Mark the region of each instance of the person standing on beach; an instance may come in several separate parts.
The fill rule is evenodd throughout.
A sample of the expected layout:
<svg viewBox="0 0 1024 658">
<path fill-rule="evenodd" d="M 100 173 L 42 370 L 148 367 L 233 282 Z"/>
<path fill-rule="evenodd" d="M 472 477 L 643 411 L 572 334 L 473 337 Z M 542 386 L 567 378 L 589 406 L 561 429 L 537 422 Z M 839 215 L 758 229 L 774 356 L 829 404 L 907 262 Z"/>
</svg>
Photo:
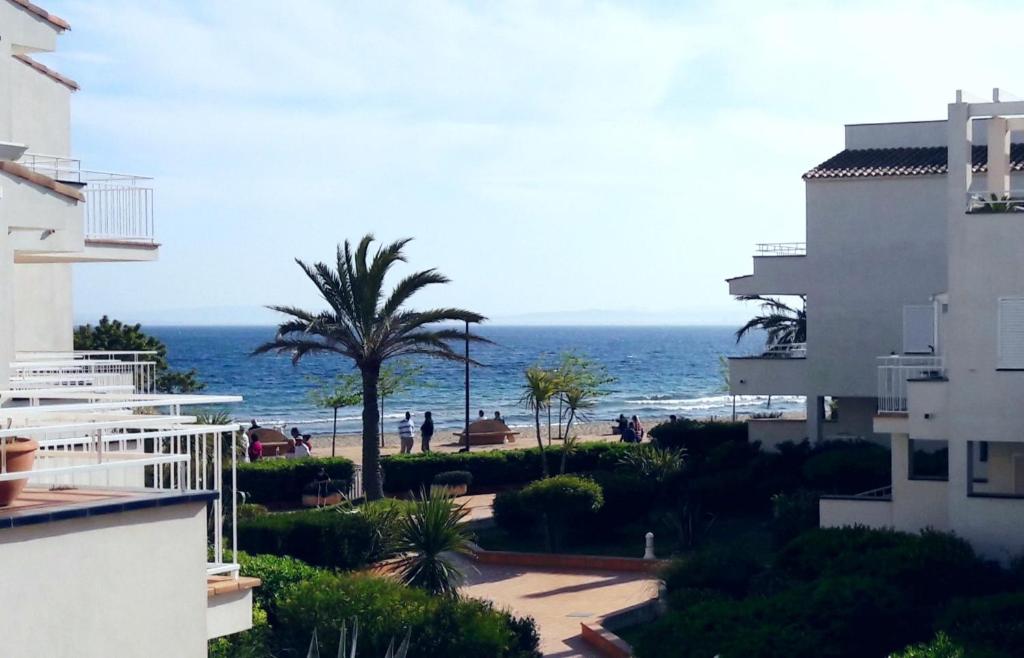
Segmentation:
<svg viewBox="0 0 1024 658">
<path fill-rule="evenodd" d="M 402 454 L 411 454 L 414 438 L 414 430 L 410 412 L 406 412 L 403 420 L 399 422 L 398 427 L 400 442 L 400 450 Z"/>
<path fill-rule="evenodd" d="M 430 442 L 434 433 L 434 426 L 431 412 L 429 411 L 425 412 L 425 419 L 420 429 L 421 435 L 421 449 L 424 454 L 430 452 Z"/>
<path fill-rule="evenodd" d="M 485 413 L 483 410 L 479 410 L 478 413 L 478 420 L 485 420 L 486 416 L 485 417 Z"/>
</svg>

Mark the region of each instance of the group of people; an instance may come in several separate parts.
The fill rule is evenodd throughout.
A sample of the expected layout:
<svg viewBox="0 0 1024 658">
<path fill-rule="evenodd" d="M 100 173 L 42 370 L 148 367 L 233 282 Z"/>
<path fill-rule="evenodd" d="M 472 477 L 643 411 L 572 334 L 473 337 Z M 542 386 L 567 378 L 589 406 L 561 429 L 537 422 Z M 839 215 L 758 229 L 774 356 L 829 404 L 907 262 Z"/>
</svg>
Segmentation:
<svg viewBox="0 0 1024 658">
<path fill-rule="evenodd" d="M 624 414 L 620 414 L 617 421 L 618 427 L 618 432 L 620 436 L 620 441 L 630 443 L 638 443 L 642 441 L 644 437 L 645 431 L 644 427 L 637 415 L 633 415 L 629 420 Z"/>
<path fill-rule="evenodd" d="M 415 431 L 411 413 L 406 411 L 404 419 L 399 422 L 398 427 L 400 442 L 400 450 L 401 454 L 411 454 L 414 444 L 414 435 Z M 431 411 L 424 412 L 424 422 L 420 425 L 421 447 L 422 452 L 426 453 L 430 452 L 430 442 L 434 434 L 435 430 Z"/>
<path fill-rule="evenodd" d="M 303 435 L 297 427 L 293 427 L 289 436 L 286 440 L 285 451 L 282 456 L 287 459 L 303 458 L 312 456 L 313 447 L 311 441 L 311 435 Z M 246 453 L 250 462 L 258 461 L 264 458 L 264 446 L 259 436 L 260 425 L 253 419 L 250 429 L 244 434 L 248 441 Z"/>
</svg>

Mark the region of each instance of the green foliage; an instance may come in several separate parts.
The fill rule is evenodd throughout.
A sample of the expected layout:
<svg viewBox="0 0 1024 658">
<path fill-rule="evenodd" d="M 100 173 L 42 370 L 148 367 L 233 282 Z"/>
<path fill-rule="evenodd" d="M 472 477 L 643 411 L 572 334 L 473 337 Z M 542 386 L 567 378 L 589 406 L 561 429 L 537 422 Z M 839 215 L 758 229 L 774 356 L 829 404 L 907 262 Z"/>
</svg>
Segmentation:
<svg viewBox="0 0 1024 658">
<path fill-rule="evenodd" d="M 654 510 L 664 505 L 665 501 L 661 498 L 663 490 L 656 480 L 633 473 L 620 470 L 608 472 L 596 472 L 590 476 L 601 488 L 604 502 L 592 523 L 588 523 L 582 530 L 588 530 L 591 536 L 599 536 L 610 528 L 615 528 L 644 521 Z"/>
<path fill-rule="evenodd" d="M 962 599 L 952 602 L 938 620 L 937 627 L 945 631 L 958 643 L 965 647 L 968 656 L 983 655 L 987 658 L 1010 658 L 1019 656 L 1024 644 L 1024 592 L 1019 591 L 969 599 Z"/>
<path fill-rule="evenodd" d="M 277 600 L 281 593 L 290 585 L 310 579 L 323 571 L 292 557 L 263 554 L 257 555 L 240 551 L 239 555 L 240 572 L 245 576 L 260 578 L 261 586 L 253 590 L 254 604 L 265 611 L 271 624 L 276 623 Z"/>
<path fill-rule="evenodd" d="M 318 407 L 335 410 L 346 407 L 356 406 L 362 404 L 362 384 L 361 377 L 357 372 L 336 376 L 333 381 L 313 380 L 317 387 L 311 390 L 309 394 L 310 401 Z"/>
<path fill-rule="evenodd" d="M 531 623 L 513 619 L 484 602 L 446 597 L 433 597 L 422 590 L 406 587 L 394 580 L 362 574 L 336 574 L 322 573 L 285 589 L 279 607 L 280 623 L 277 627 L 279 645 L 285 647 L 304 646 L 315 627 L 321 630 L 321 651 L 334 650 L 333 637 L 326 629 L 339 629 L 348 620 L 359 619 L 360 631 L 359 646 L 366 655 L 383 655 L 391 639 L 402 637 L 408 632 L 413 637 L 409 658 L 440 658 L 450 656 L 465 658 L 539 658 L 538 652 L 529 648 L 531 633 L 522 627 Z"/>
<path fill-rule="evenodd" d="M 761 314 L 756 316 L 743 325 L 735 334 L 737 343 L 748 333 L 756 329 L 766 332 L 766 348 L 806 342 L 806 296 L 800 295 L 800 308 L 793 307 L 778 299 L 759 295 L 743 295 L 736 297 L 739 301 L 759 303 Z"/>
<path fill-rule="evenodd" d="M 642 477 L 651 479 L 658 483 L 663 483 L 684 469 L 685 455 L 682 450 L 671 448 L 661 448 L 653 444 L 643 444 L 634 447 L 625 454 L 622 462 Z"/>
<path fill-rule="evenodd" d="M 531 535 L 537 528 L 538 521 L 533 512 L 525 507 L 519 490 L 508 490 L 497 493 L 492 504 L 493 518 L 497 526 L 515 537 L 523 537 Z"/>
<path fill-rule="evenodd" d="M 436 452 L 407 455 L 389 455 L 381 459 L 385 480 L 385 486 L 388 491 L 405 493 L 418 490 L 431 484 L 435 475 L 447 471 L 463 470 L 472 473 L 475 488 L 484 488 L 524 484 L 536 479 L 541 470 L 541 461 L 545 456 L 553 469 L 558 455 L 548 451 L 543 457 L 540 448 L 478 451 L 463 453 L 444 453 Z M 574 472 L 589 472 L 615 469 L 630 446 L 621 443 L 593 442 L 579 445 L 568 457 L 568 469 Z"/>
<path fill-rule="evenodd" d="M 273 504 L 298 505 L 305 487 L 316 479 L 322 470 L 338 486 L 347 488 L 353 476 L 354 466 L 349 459 L 339 458 L 280 459 L 268 459 L 247 463 L 239 463 L 236 468 L 237 486 L 240 493 L 245 493 L 247 501 L 266 505 Z M 229 487 L 231 479 L 229 469 L 225 474 L 224 481 Z"/>
<path fill-rule="evenodd" d="M 714 547 L 694 553 L 690 556 L 674 560 L 663 572 L 662 577 L 668 591 L 687 590 L 710 590 L 732 597 L 742 597 L 749 592 L 754 578 L 764 570 L 765 566 L 750 553 L 739 548 Z"/>
<path fill-rule="evenodd" d="M 73 345 L 75 350 L 128 351 L 152 351 L 156 353 L 145 358 L 155 363 L 155 387 L 158 392 L 167 393 L 186 393 L 199 391 L 206 386 L 197 379 L 197 371 L 193 369 L 186 371 L 173 371 L 168 367 L 166 346 L 156 338 L 141 331 L 141 324 L 125 324 L 117 320 L 112 321 L 105 314 L 96 325 L 87 324 L 76 327 L 73 336 Z"/>
<path fill-rule="evenodd" d="M 252 613 L 252 626 L 249 630 L 208 641 L 208 658 L 267 658 L 270 654 L 270 645 L 272 641 L 272 630 L 268 622 L 268 614 L 261 606 L 254 602 Z"/>
<path fill-rule="evenodd" d="M 812 489 L 831 494 L 853 494 L 890 485 L 891 459 L 889 449 L 867 441 L 830 441 L 816 447 L 814 454 L 807 459 L 803 466 L 802 473 L 807 486 Z"/>
<path fill-rule="evenodd" d="M 391 557 L 399 550 L 405 516 L 409 514 L 413 506 L 413 502 L 389 498 L 385 498 L 375 501 L 369 501 L 358 507 L 357 511 L 365 517 L 373 529 L 374 544 L 371 553 L 371 560 L 375 561 Z"/>
<path fill-rule="evenodd" d="M 571 526 L 584 525 L 592 521 L 604 502 L 601 486 L 592 480 L 570 475 L 561 475 L 536 481 L 524 487 L 519 494 L 524 509 L 532 513 L 536 519 L 543 523 L 549 550 L 557 550 Z"/>
<path fill-rule="evenodd" d="M 456 504 L 451 497 L 434 490 L 421 490 L 420 494 L 401 521 L 400 528 L 398 569 L 404 583 L 426 590 L 432 594 L 454 596 L 464 576 L 451 557 L 470 554 L 469 535 L 464 521 L 469 512 L 464 505 Z"/>
<path fill-rule="evenodd" d="M 780 493 L 772 497 L 773 514 L 772 525 L 773 538 L 777 546 L 784 545 L 806 531 L 817 528 L 819 524 L 819 494 L 812 491 L 801 490 L 787 494 Z"/>
<path fill-rule="evenodd" d="M 704 421 L 682 418 L 673 423 L 662 423 L 649 430 L 649 435 L 657 446 L 662 448 L 685 450 L 688 461 L 702 463 L 714 449 L 722 444 L 731 442 L 746 443 L 748 439 L 747 424 L 742 422 Z"/>
<path fill-rule="evenodd" d="M 252 552 L 294 557 L 315 566 L 343 569 L 358 569 L 369 563 L 374 557 L 379 544 L 374 528 L 366 517 L 354 511 L 339 511 L 332 509 L 323 509 L 273 514 L 239 522 L 238 535 L 239 544 Z"/>
<path fill-rule="evenodd" d="M 432 483 L 437 485 L 448 486 L 460 486 L 464 485 L 468 487 L 472 483 L 473 477 L 472 473 L 464 470 L 458 471 L 447 471 L 436 474 L 433 478 Z"/>
<path fill-rule="evenodd" d="M 957 645 L 943 632 L 939 632 L 931 642 L 918 644 L 891 655 L 890 658 L 965 658 L 965 654 L 963 648 Z"/>
</svg>

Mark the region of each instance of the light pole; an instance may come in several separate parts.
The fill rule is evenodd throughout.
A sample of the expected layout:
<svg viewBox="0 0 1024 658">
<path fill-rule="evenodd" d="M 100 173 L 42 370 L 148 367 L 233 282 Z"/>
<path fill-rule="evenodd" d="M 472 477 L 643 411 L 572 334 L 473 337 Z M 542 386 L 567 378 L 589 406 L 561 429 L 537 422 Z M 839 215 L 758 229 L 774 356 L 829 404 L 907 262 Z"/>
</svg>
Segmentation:
<svg viewBox="0 0 1024 658">
<path fill-rule="evenodd" d="M 469 345 L 470 341 L 469 322 L 468 319 L 465 323 L 465 422 L 464 431 L 465 451 L 470 452 L 470 436 L 469 432 L 470 418 L 470 374 Z"/>
</svg>

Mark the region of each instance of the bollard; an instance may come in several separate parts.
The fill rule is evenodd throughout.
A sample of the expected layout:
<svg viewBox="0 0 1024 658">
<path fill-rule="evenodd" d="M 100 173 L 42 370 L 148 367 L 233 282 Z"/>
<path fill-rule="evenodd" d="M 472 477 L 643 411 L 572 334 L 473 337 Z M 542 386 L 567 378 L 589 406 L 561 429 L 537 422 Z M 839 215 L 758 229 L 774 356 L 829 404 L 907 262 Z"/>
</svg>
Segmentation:
<svg viewBox="0 0 1024 658">
<path fill-rule="evenodd" d="M 655 559 L 654 546 L 654 536 L 653 532 L 647 532 L 645 536 L 646 543 L 645 546 L 644 559 Z"/>
</svg>

